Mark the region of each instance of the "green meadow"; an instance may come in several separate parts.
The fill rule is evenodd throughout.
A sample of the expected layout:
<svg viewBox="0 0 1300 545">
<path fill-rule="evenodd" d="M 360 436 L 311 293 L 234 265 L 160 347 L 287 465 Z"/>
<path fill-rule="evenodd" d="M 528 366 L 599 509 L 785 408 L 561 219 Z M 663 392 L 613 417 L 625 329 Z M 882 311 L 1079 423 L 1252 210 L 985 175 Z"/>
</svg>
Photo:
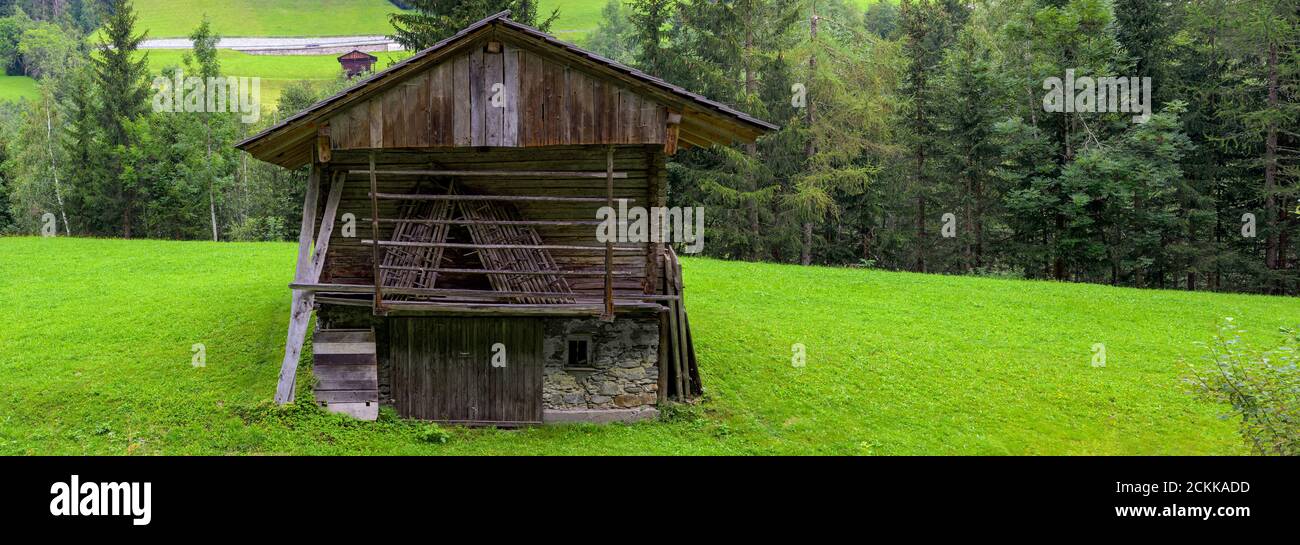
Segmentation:
<svg viewBox="0 0 1300 545">
<path fill-rule="evenodd" d="M 0 101 L 17 101 L 21 99 L 34 100 L 39 97 L 39 88 L 37 83 L 34 79 L 24 76 L 0 76 Z"/>
<path fill-rule="evenodd" d="M 205 16 L 209 19 L 215 32 L 224 36 L 255 37 L 299 37 L 365 35 L 382 35 L 392 33 L 388 15 L 401 10 L 387 0 L 133 0 L 138 19 L 136 28 L 146 30 L 150 38 L 184 37 L 189 35 Z"/>
<path fill-rule="evenodd" d="M 255 55 L 229 50 L 218 50 L 222 73 L 230 76 L 261 77 L 262 103 L 268 107 L 274 107 L 284 89 L 294 82 L 305 80 L 317 82 L 333 80 L 340 77 L 342 71 L 336 55 L 307 55 L 301 56 Z M 150 50 L 141 54 L 147 53 L 151 73 L 158 75 L 167 67 L 185 67 L 184 57 L 188 50 Z M 379 59 L 375 69 L 382 69 L 408 57 L 413 53 L 406 51 L 374 53 Z"/>
<path fill-rule="evenodd" d="M 1223 409 L 1188 395 L 1181 378 L 1187 361 L 1197 360 L 1220 319 L 1230 315 L 1249 330 L 1244 342 L 1261 345 L 1275 340 L 1277 327 L 1300 324 L 1300 302 L 1293 298 L 1112 288 L 1105 286 L 685 259 L 686 294 L 707 396 L 698 406 L 670 411 L 666 420 L 630 425 L 541 427 L 515 431 L 451 428 L 448 443 L 425 442 L 430 425 L 386 416 L 366 424 L 319 411 L 306 399 L 284 409 L 270 405 L 283 348 L 296 246 L 284 243 L 229 243 L 59 238 L 0 238 L 0 429 L 0 454 L 431 454 L 844 454 L 848 455 L 979 454 L 1221 455 L 1246 453 L 1233 421 L 1220 419 Z M 1105 344 L 1105 367 L 1093 366 L 1092 346 Z M 205 367 L 191 365 L 198 343 L 206 353 Z M 796 344 L 807 350 L 802 367 L 791 361 Z"/>
<path fill-rule="evenodd" d="M 135 0 L 134 5 L 139 18 L 139 28 L 148 29 L 150 38 L 186 37 L 206 14 L 215 31 L 224 36 L 266 36 L 289 37 L 358 35 L 385 35 L 393 33 L 387 16 L 400 10 L 388 0 Z M 551 32 L 564 40 L 578 41 L 597 28 L 606 0 L 540 0 L 538 11 L 547 17 L 556 8 L 561 13 L 552 26 Z M 864 9 L 877 0 L 849 0 Z"/>
</svg>

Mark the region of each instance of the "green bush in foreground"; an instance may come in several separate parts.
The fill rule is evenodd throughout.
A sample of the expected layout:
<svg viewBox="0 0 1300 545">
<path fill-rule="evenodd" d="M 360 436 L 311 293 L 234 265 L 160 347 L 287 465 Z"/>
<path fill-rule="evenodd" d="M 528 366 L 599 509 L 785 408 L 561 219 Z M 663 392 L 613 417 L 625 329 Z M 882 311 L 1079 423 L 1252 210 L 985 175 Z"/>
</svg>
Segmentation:
<svg viewBox="0 0 1300 545">
<path fill-rule="evenodd" d="M 1192 366 L 1190 379 L 1198 394 L 1207 399 L 1230 405 L 1233 411 L 1228 415 L 1240 417 L 1242 435 L 1255 453 L 1265 455 L 1300 455 L 1300 372 L 1296 369 L 1300 361 L 1300 329 L 1282 328 L 1283 344 L 1273 349 L 1262 351 L 1247 349 L 1242 345 L 1240 335 L 1245 332 L 1237 327 L 1232 318 L 1226 318 L 1220 326 L 1205 358 L 1210 364 L 1203 367 Z"/>
</svg>

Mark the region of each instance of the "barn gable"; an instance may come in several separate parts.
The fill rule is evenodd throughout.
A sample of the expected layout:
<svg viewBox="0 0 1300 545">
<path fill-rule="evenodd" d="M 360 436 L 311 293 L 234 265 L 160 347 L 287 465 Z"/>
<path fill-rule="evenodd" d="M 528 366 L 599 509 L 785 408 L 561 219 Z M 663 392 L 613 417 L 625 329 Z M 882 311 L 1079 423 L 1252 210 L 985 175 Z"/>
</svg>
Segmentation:
<svg viewBox="0 0 1300 545">
<path fill-rule="evenodd" d="M 310 162 L 314 146 L 325 156 L 332 150 L 437 148 L 442 147 L 530 147 L 590 144 L 659 144 L 670 152 L 678 147 L 705 146 L 751 140 L 776 127 L 668 83 L 566 43 L 507 18 L 510 12 L 502 12 L 471 25 L 457 34 L 237 145 L 257 158 L 292 169 Z"/>
</svg>

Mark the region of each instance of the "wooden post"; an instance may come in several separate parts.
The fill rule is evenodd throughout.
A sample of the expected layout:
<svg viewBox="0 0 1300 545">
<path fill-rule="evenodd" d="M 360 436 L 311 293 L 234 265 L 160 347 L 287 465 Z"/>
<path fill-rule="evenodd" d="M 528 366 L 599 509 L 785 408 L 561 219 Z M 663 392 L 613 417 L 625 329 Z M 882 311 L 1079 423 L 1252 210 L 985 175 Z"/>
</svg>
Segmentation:
<svg viewBox="0 0 1300 545">
<path fill-rule="evenodd" d="M 293 401 L 297 365 L 305 335 L 311 309 L 306 300 L 310 295 L 302 290 L 293 290 L 291 305 L 291 315 L 288 328 L 285 352 L 274 401 L 278 404 L 284 404 Z M 320 181 L 320 164 L 313 163 L 309 177 L 301 220 L 298 254 L 295 276 L 295 282 L 304 282 L 311 281 L 312 256 L 311 251 Z"/>
<path fill-rule="evenodd" d="M 325 210 L 321 222 L 320 230 L 316 239 L 314 256 L 312 262 L 312 278 L 314 282 L 319 279 L 329 247 L 339 204 L 346 179 L 346 172 L 337 172 L 332 175 L 332 180 Z"/>
<path fill-rule="evenodd" d="M 660 405 L 664 404 L 668 399 L 669 350 L 668 343 L 668 315 L 667 311 L 661 311 L 658 316 L 659 322 L 658 369 L 658 383 L 657 400 Z"/>
<path fill-rule="evenodd" d="M 665 154 L 670 156 L 675 154 L 678 148 L 679 130 L 680 124 L 682 120 L 682 113 L 669 110 L 667 114 L 666 125 L 665 140 L 663 149 Z"/>
<path fill-rule="evenodd" d="M 612 273 L 613 263 L 612 259 L 613 251 L 613 241 L 608 232 L 605 246 L 604 265 L 605 270 L 604 283 L 604 291 L 605 311 L 601 318 L 605 321 L 614 321 L 614 315 Z M 614 146 L 607 146 L 606 197 L 606 205 L 613 211 L 614 183 Z"/>
<path fill-rule="evenodd" d="M 285 354 L 275 400 L 279 404 L 292 402 L 294 398 L 296 370 L 315 298 L 313 290 L 294 289 L 291 305 L 291 316 Z M 307 270 L 303 269 L 301 259 L 294 279 L 305 278 L 306 282 L 314 283 L 318 281 L 328 249 L 337 211 L 346 177 L 343 172 L 334 173 L 319 233 L 316 238 L 314 256 L 307 261 Z M 310 244 L 310 234 L 313 230 L 317 196 L 312 192 L 319 193 L 319 175 L 315 175 L 315 183 L 310 184 L 304 211 L 304 225 L 306 229 L 308 246 Z M 303 238 L 300 233 L 300 258 Z"/>
<path fill-rule="evenodd" d="M 647 196 L 649 210 L 652 215 L 656 213 L 656 207 L 662 208 L 664 204 L 660 196 L 662 193 L 660 180 L 659 155 L 656 147 L 650 145 L 647 149 Z M 657 292 L 658 265 L 663 246 L 662 242 L 655 242 L 656 234 L 650 231 L 650 237 L 646 242 L 647 248 L 645 268 L 644 293 L 653 294 Z"/>
<path fill-rule="evenodd" d="M 375 153 L 372 149 L 369 153 L 369 172 L 370 190 L 372 205 L 372 234 L 371 239 L 377 242 L 380 240 L 380 235 L 378 203 L 378 192 L 375 161 Z M 372 244 L 372 254 L 375 292 L 374 296 L 373 313 L 377 315 L 383 315 L 383 302 L 381 288 L 382 283 L 380 253 L 380 244 Z"/>
</svg>

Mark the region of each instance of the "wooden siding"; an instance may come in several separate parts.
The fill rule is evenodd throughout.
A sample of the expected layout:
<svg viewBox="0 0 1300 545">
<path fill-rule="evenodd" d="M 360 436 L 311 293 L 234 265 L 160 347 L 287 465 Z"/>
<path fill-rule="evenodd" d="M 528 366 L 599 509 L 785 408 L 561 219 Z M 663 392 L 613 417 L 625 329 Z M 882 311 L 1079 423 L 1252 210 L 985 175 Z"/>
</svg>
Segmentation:
<svg viewBox="0 0 1300 545">
<path fill-rule="evenodd" d="M 542 419 L 542 372 L 542 321 L 528 318 L 390 318 L 389 353 L 391 359 L 395 408 L 401 417 L 450 422 L 489 424 L 540 423 Z M 505 367 L 492 367 L 492 346 L 496 343 L 505 345 Z"/>
<path fill-rule="evenodd" d="M 526 150 L 457 148 L 425 152 L 389 151 L 378 154 L 379 170 L 406 170 L 432 167 L 460 170 L 558 170 L 603 171 L 606 165 L 603 149 L 577 146 Z M 338 206 L 339 222 L 348 213 L 355 219 L 355 237 L 342 236 L 341 224 L 337 225 L 319 281 L 326 283 L 373 284 L 372 252 L 361 240 L 372 239 L 370 216 L 369 182 L 367 175 L 349 175 Z M 627 173 L 627 179 L 615 179 L 615 198 L 633 199 L 629 206 L 660 206 L 666 186 L 664 156 L 658 147 L 620 146 L 615 149 L 615 171 Z M 605 197 L 605 179 L 562 179 L 464 177 L 454 181 L 464 191 L 482 194 Z M 647 265 L 659 276 L 654 264 L 658 258 L 653 245 L 647 245 L 644 253 L 615 253 L 614 262 L 616 274 L 614 285 L 617 295 L 642 294 L 648 281 L 660 285 L 658 279 L 647 280 Z M 520 215 L 527 220 L 594 220 L 602 203 L 517 202 Z M 535 227 L 546 244 L 597 246 L 594 226 L 546 226 Z M 591 251 L 553 250 L 551 254 L 561 270 L 603 270 L 603 253 Z M 425 176 L 381 176 L 377 182 L 381 193 L 414 193 Z M 330 167 L 336 170 L 368 168 L 367 152 L 336 152 Z M 574 293 L 595 297 L 603 295 L 603 278 L 596 276 L 568 278 Z M 381 218 L 398 218 L 400 201 L 379 201 Z M 390 240 L 393 224 L 381 224 L 378 240 Z"/>
<path fill-rule="evenodd" d="M 422 148 L 462 146 L 485 147 L 531 147 L 582 144 L 663 144 L 666 139 L 667 108 L 658 102 L 604 78 L 597 77 L 577 67 L 507 42 L 499 53 L 485 52 L 483 42 L 410 76 L 368 100 L 343 109 L 329 118 L 331 149 L 342 150 Z"/>
</svg>

